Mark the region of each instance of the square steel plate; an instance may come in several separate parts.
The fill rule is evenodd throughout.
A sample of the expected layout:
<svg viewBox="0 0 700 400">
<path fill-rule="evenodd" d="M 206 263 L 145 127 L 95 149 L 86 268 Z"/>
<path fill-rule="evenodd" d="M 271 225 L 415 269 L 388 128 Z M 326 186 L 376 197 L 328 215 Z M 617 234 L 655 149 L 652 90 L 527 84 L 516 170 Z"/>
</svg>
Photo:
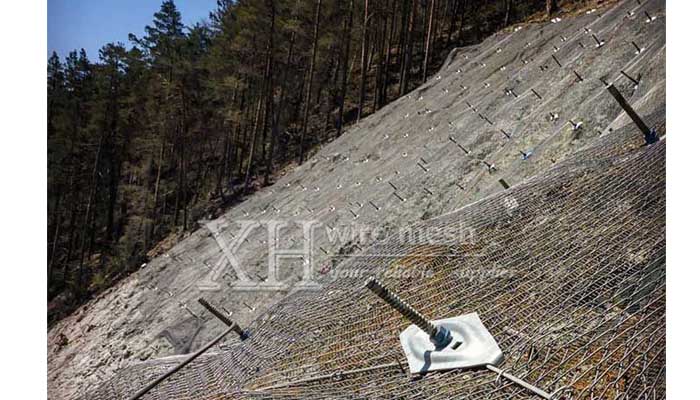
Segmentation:
<svg viewBox="0 0 700 400">
<path fill-rule="evenodd" d="M 447 327 L 451 332 L 453 339 L 447 346 L 439 350 L 430 339 L 429 335 L 413 324 L 404 330 L 400 335 L 401 344 L 408 361 L 410 372 L 415 373 L 462 368 L 482 367 L 488 364 L 498 366 L 503 360 L 503 354 L 495 340 L 483 324 L 476 312 L 465 315 L 432 321 L 437 325 Z"/>
</svg>

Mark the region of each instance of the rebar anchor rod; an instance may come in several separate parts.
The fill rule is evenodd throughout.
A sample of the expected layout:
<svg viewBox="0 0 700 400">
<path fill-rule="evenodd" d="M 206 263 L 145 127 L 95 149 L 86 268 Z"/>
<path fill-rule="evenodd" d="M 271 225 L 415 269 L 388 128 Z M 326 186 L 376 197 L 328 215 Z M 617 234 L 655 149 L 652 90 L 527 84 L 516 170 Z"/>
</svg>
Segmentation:
<svg viewBox="0 0 700 400">
<path fill-rule="evenodd" d="M 432 341 L 439 347 L 444 347 L 448 345 L 452 339 L 450 331 L 444 327 L 438 327 L 391 291 L 375 278 L 371 276 L 364 285 L 372 291 L 429 335 Z M 555 396 L 491 364 L 486 364 L 486 368 L 498 374 L 499 378 L 502 377 L 528 390 L 545 399 L 551 400 Z"/>
<path fill-rule="evenodd" d="M 418 327 L 430 336 L 431 341 L 439 348 L 445 347 L 451 342 L 452 338 L 451 332 L 446 328 L 441 326 L 437 326 L 391 291 L 375 278 L 373 277 L 367 280 L 365 286 L 376 294 L 396 310 L 406 317 Z"/>
<path fill-rule="evenodd" d="M 644 135 L 645 140 L 647 144 L 651 144 L 659 140 L 656 133 L 654 130 L 650 130 L 649 128 L 629 104 L 615 86 L 612 83 L 607 85 L 607 89 L 610 93 L 620 105 L 636 125 L 640 129 Z"/>
<path fill-rule="evenodd" d="M 129 400 L 138 400 L 156 386 L 184 367 L 198 357 L 215 345 L 229 333 L 237 328 L 240 329 L 235 323 L 222 333 L 199 350 L 192 354 L 179 364 L 163 374 L 147 385 L 134 395 L 129 398 Z"/>
<path fill-rule="evenodd" d="M 241 340 L 247 339 L 249 335 L 246 331 L 242 330 L 237 324 L 235 324 L 227 317 L 218 310 L 211 305 L 207 300 L 203 298 L 199 298 L 198 301 L 206 310 L 213 314 L 213 315 L 227 326 L 234 326 L 234 330 L 239 336 Z"/>
</svg>

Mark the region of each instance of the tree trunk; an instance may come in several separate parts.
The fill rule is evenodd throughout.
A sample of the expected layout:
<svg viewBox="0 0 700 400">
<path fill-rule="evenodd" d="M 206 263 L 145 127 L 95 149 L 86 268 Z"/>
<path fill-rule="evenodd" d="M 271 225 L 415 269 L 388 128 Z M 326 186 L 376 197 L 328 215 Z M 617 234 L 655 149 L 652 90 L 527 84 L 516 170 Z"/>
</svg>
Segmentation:
<svg viewBox="0 0 700 400">
<path fill-rule="evenodd" d="M 304 160 L 304 143 L 308 126 L 308 117 L 310 105 L 312 85 L 315 67 L 318 39 L 320 12 L 322 0 L 318 0 L 317 3 L 314 28 L 313 47 L 306 93 L 304 116 L 302 124 L 302 129 L 300 141 L 299 164 L 302 164 Z"/>
<path fill-rule="evenodd" d="M 257 106 L 256 107 L 255 120 L 252 131 L 252 136 L 250 148 L 246 170 L 244 186 L 244 190 L 247 192 L 249 188 L 250 182 L 252 178 L 252 172 L 254 160 L 254 155 L 258 137 L 259 124 L 261 117 L 263 97 L 262 92 L 259 97 Z"/>
<path fill-rule="evenodd" d="M 546 3 L 546 10 L 548 17 L 551 17 L 553 13 L 557 11 L 557 5 L 556 0 L 547 0 Z"/>
<path fill-rule="evenodd" d="M 366 74 L 367 70 L 367 27 L 369 20 L 368 8 L 369 4 L 369 0 L 365 0 L 364 11 L 364 18 L 362 36 L 362 44 L 361 67 L 360 93 L 357 116 L 357 122 L 361 119 L 363 110 L 363 106 L 365 99 Z"/>
<path fill-rule="evenodd" d="M 450 22 L 448 30 L 447 43 L 448 48 L 451 45 L 452 41 L 452 36 L 454 32 L 456 25 L 457 3 L 458 2 L 453 2 L 452 4 L 452 8 L 450 13 Z M 448 4 L 449 6 L 449 1 Z"/>
<path fill-rule="evenodd" d="M 427 80 L 428 68 L 430 53 L 430 49 L 431 39 L 433 20 L 435 5 L 435 0 L 430 0 L 430 12 L 428 22 L 428 27 L 425 46 L 425 55 L 423 65 L 423 75 L 422 80 L 424 84 Z"/>
<path fill-rule="evenodd" d="M 342 75 L 341 92 L 336 137 L 341 136 L 344 119 L 344 107 L 347 88 L 348 71 L 350 52 L 351 37 L 354 6 L 354 0 L 349 0 L 349 12 L 346 20 L 345 35 L 345 49 L 344 54 Z"/>
<path fill-rule="evenodd" d="M 505 12 L 504 23 L 504 27 L 509 25 L 510 21 L 511 12 L 512 4 L 512 0 L 505 0 Z"/>
<path fill-rule="evenodd" d="M 274 117 L 273 128 L 274 132 L 273 134 L 275 138 L 279 138 L 279 122 L 281 117 L 282 109 L 282 104 L 285 104 L 286 94 L 287 81 L 288 77 L 288 71 L 291 67 L 291 62 L 296 36 L 296 32 L 292 32 L 290 39 L 290 45 L 283 73 L 283 78 L 281 82 L 281 87 L 278 105 L 275 112 Z M 274 150 L 271 155 L 274 157 Z"/>
<path fill-rule="evenodd" d="M 114 216 L 120 180 L 121 168 L 121 163 L 116 149 L 119 114 L 119 80 L 117 75 L 114 71 L 110 76 L 112 90 L 109 97 L 109 102 L 108 111 L 110 115 L 109 140 L 107 144 L 107 148 L 109 159 L 109 200 L 107 214 L 107 224 L 105 233 L 107 242 L 111 242 L 113 238 L 114 228 Z"/>
<path fill-rule="evenodd" d="M 436 5 L 435 7 L 437 11 L 434 20 L 434 24 L 435 26 L 433 30 L 436 34 L 433 38 L 433 42 L 431 45 L 432 49 L 437 47 L 436 42 L 440 41 L 440 35 L 443 29 L 443 17 L 441 17 L 442 3 L 442 0 L 436 0 Z M 446 0 L 446 9 L 448 6 L 449 0 Z M 472 0 L 471 4 L 476 4 L 476 2 Z"/>
<path fill-rule="evenodd" d="M 183 139 L 183 143 L 181 144 L 180 159 L 180 168 L 178 187 L 179 195 L 181 202 L 181 206 L 183 211 L 183 215 L 182 226 L 183 230 L 187 230 L 188 224 L 188 210 L 189 190 L 189 186 L 187 180 L 187 165 L 188 163 L 185 157 L 185 151 L 186 145 Z"/>
<path fill-rule="evenodd" d="M 377 67 L 375 75 L 375 88 L 373 106 L 373 110 L 375 113 L 380 106 L 381 108 L 381 97 L 383 80 L 384 70 L 385 68 L 384 55 L 386 43 L 387 28 L 388 22 L 388 16 L 385 15 L 383 21 L 382 28 L 382 32 L 378 39 L 379 49 L 377 59 Z"/>
<path fill-rule="evenodd" d="M 405 59 L 404 72 L 404 77 L 402 81 L 402 85 L 400 93 L 400 96 L 402 96 L 408 91 L 409 87 L 409 83 L 411 71 L 411 67 L 413 54 L 413 38 L 415 21 L 416 5 L 416 0 L 411 1 L 412 4 L 409 17 L 408 26 L 408 33 L 406 41 L 406 50 L 404 55 Z"/>
<path fill-rule="evenodd" d="M 460 23 L 458 36 L 458 40 L 460 40 L 461 41 L 463 37 L 463 33 L 465 25 L 466 19 L 466 10 L 467 8 L 465 2 L 460 2 Z"/>
<path fill-rule="evenodd" d="M 98 169 L 102 151 L 104 136 L 102 136 L 99 141 L 92 172 L 92 179 L 90 191 L 88 196 L 85 215 L 85 219 L 81 236 L 81 248 L 80 253 L 78 274 L 76 278 L 76 297 L 81 298 L 83 291 L 82 283 L 84 272 L 84 262 L 87 251 L 88 243 L 88 237 L 90 228 L 92 225 L 92 218 L 94 203 L 96 197 L 98 180 Z"/>
<path fill-rule="evenodd" d="M 145 248 L 149 248 L 155 234 L 155 230 L 158 222 L 158 206 L 160 191 L 160 184 L 162 173 L 162 167 L 164 159 L 165 153 L 165 135 L 163 135 L 160 148 L 159 155 L 157 172 L 154 191 L 152 212 L 151 213 L 151 228 L 147 239 Z"/>
<path fill-rule="evenodd" d="M 394 39 L 394 35 L 396 15 L 396 9 L 398 0 L 394 0 L 392 4 L 391 24 L 390 24 L 388 41 L 386 49 L 385 62 L 384 74 L 382 88 L 380 107 L 387 103 L 387 94 L 389 83 L 389 75 L 391 63 L 391 56 L 392 44 Z"/>
<path fill-rule="evenodd" d="M 216 178 L 216 182 L 214 192 L 216 197 L 223 198 L 223 182 L 227 173 L 229 160 L 230 150 L 230 135 L 225 126 L 220 129 L 224 132 L 224 140 L 222 153 Z"/>
<path fill-rule="evenodd" d="M 409 0 L 404 0 L 402 5 L 401 22 L 401 33 L 400 33 L 398 50 L 397 61 L 399 64 L 399 95 L 400 97 L 403 93 L 404 82 L 406 78 L 406 59 L 405 55 L 407 47 L 407 41 L 410 9 L 409 8 Z"/>
<path fill-rule="evenodd" d="M 55 228 L 53 241 L 48 265 L 47 281 L 50 286 L 52 280 L 53 274 L 53 267 L 56 255 L 56 252 L 60 230 L 61 220 L 59 209 L 60 205 L 61 191 L 57 193 L 54 203 L 53 224 Z"/>
<path fill-rule="evenodd" d="M 325 142 L 329 139 L 328 135 L 332 133 L 336 128 L 333 119 L 333 113 L 337 105 L 338 95 L 338 82 L 341 66 L 341 59 L 340 54 L 336 51 L 331 62 L 332 67 L 329 79 L 329 87 L 332 88 L 327 91 L 326 111 L 325 130 L 326 134 L 324 137 Z"/>
<path fill-rule="evenodd" d="M 274 103 L 273 92 L 274 94 L 274 73 L 273 69 L 274 65 L 273 57 L 274 53 L 275 16 L 276 11 L 275 7 L 274 0 L 270 0 L 268 3 L 270 10 L 270 29 L 268 47 L 268 58 L 266 70 L 268 88 L 267 93 L 269 114 L 272 119 L 271 124 L 270 148 L 268 154 L 266 166 L 265 180 L 264 178 L 265 185 L 269 185 L 269 177 L 272 167 L 273 155 L 275 148 L 275 143 L 277 139 L 277 135 L 275 122 Z"/>
</svg>

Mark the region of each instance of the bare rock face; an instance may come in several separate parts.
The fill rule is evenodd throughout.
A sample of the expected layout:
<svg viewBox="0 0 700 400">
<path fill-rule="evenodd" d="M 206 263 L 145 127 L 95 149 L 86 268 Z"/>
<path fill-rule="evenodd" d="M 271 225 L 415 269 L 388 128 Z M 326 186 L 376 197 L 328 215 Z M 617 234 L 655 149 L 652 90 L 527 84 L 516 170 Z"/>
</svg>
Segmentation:
<svg viewBox="0 0 700 400">
<path fill-rule="evenodd" d="M 361 121 L 304 163 L 214 221 L 202 221 L 202 228 L 150 263 L 52 327 L 47 336 L 49 399 L 63 399 L 79 397 L 113 375 L 116 370 L 142 361 L 191 352 L 220 333 L 224 325 L 202 309 L 196 299 L 204 297 L 244 328 L 291 292 L 304 276 L 304 264 L 294 261 L 283 263 L 276 280 L 288 282 L 288 288 L 264 290 L 255 286 L 274 281 L 268 274 L 270 239 L 267 228 L 252 222 L 245 232 L 246 221 L 287 221 L 278 249 L 300 249 L 304 240 L 301 221 L 316 221 L 310 264 L 315 274 L 329 274 L 340 261 L 376 241 L 386 231 L 450 212 L 503 190 L 501 180 L 512 186 L 564 160 L 567 156 L 629 121 L 599 79 L 614 83 L 641 116 L 665 106 L 665 1 L 653 0 L 638 6 L 636 1 L 625 1 L 558 22 L 512 28 L 494 35 L 478 45 L 454 50 L 440 71 L 425 84 Z M 243 271 L 236 272 L 222 247 L 229 248 Z M 255 290 L 241 290 L 239 285 L 247 276 Z M 221 347 L 234 346 L 239 340 L 231 336 Z M 636 84 L 619 71 L 641 78 Z M 643 10 L 657 18 L 646 23 Z M 599 47 L 592 34 L 606 43 Z M 637 52 L 631 41 L 645 49 Z"/>
</svg>

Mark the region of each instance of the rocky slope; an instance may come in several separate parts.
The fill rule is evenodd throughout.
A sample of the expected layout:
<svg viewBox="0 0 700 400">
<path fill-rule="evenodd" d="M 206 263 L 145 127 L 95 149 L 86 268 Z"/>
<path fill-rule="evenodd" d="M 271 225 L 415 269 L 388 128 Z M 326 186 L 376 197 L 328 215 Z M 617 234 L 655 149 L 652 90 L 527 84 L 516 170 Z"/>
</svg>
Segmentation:
<svg viewBox="0 0 700 400">
<path fill-rule="evenodd" d="M 303 276 L 301 262 L 284 263 L 279 275 L 293 285 L 284 290 L 233 290 L 239 279 L 221 249 L 241 237 L 235 257 L 255 285 L 268 280 L 268 233 L 264 226 L 254 225 L 243 241 L 240 222 L 245 220 L 314 221 L 320 226 L 315 232 L 310 263 L 316 274 L 332 273 L 332 265 L 371 243 L 384 232 L 454 210 L 504 189 L 501 180 L 510 186 L 538 173 L 602 135 L 629 122 L 599 79 L 614 83 L 642 116 L 665 104 L 665 3 L 660 0 L 641 2 L 631 0 L 550 23 L 508 28 L 477 45 L 452 51 L 441 70 L 425 84 L 360 122 L 271 186 L 259 192 L 214 221 L 202 221 L 203 227 L 169 251 L 51 328 L 48 335 L 49 398 L 75 398 L 114 374 L 115 370 L 145 360 L 190 352 L 218 334 L 223 326 L 196 303 L 201 295 L 230 314 L 230 318 L 244 327 L 287 294 Z M 290 225 L 278 244 L 279 248 L 302 248 L 302 228 Z M 350 230 L 374 234 L 352 237 Z M 231 337 L 223 347 L 236 343 L 238 339 Z M 640 82 L 636 85 L 619 71 Z M 655 19 L 647 23 L 646 12 Z"/>
</svg>

